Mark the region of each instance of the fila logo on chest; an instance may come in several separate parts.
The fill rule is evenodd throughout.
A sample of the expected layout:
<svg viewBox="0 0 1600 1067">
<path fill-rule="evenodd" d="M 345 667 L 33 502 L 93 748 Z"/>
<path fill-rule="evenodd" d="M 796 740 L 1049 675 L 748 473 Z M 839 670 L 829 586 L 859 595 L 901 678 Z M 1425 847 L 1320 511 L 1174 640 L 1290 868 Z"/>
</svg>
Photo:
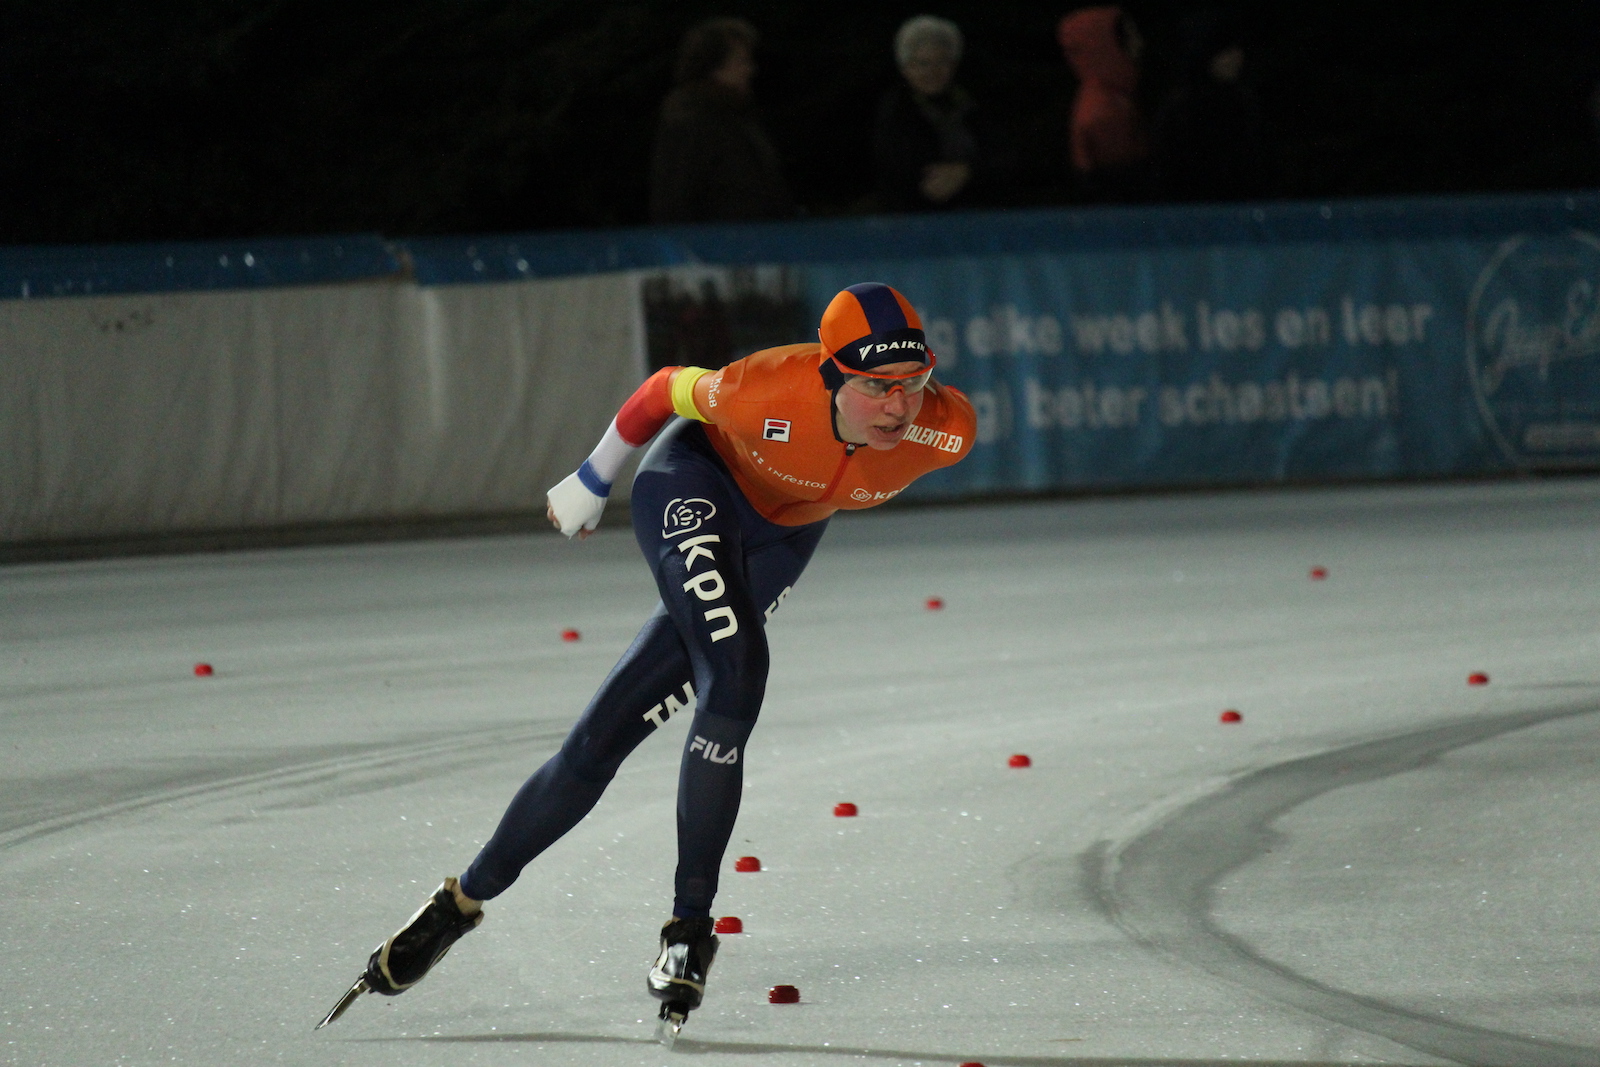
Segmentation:
<svg viewBox="0 0 1600 1067">
<path fill-rule="evenodd" d="M 791 438 L 792 422 L 787 420 L 769 418 L 764 420 L 763 440 L 789 443 Z"/>
</svg>

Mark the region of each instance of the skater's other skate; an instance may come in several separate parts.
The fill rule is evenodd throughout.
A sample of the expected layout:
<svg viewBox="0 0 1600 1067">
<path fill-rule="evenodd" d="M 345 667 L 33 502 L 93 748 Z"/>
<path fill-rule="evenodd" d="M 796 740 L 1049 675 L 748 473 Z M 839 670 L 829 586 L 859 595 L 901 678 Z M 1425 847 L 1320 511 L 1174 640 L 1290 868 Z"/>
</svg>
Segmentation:
<svg viewBox="0 0 1600 1067">
<path fill-rule="evenodd" d="M 660 955 L 649 973 L 648 983 L 651 994 L 662 1001 L 682 1002 L 690 1009 L 699 1007 L 702 1001 L 706 978 L 719 946 L 719 939 L 715 936 L 713 919 L 707 918 L 687 919 L 675 917 L 667 922 L 662 929 Z"/>
<path fill-rule="evenodd" d="M 658 1037 L 670 1046 L 690 1011 L 700 1006 L 704 993 L 705 981 L 719 944 L 711 918 L 684 919 L 675 917 L 667 922 L 662 929 L 660 955 L 648 974 L 648 987 L 652 995 L 663 1001 Z"/>
<path fill-rule="evenodd" d="M 393 997 L 417 984 L 459 938 L 482 922 L 484 915 L 477 903 L 461 895 L 456 877 L 448 877 L 403 927 L 374 950 L 362 975 L 330 1013 L 316 1026 L 317 1030 L 337 1019 L 352 1002 L 366 991 Z"/>
</svg>

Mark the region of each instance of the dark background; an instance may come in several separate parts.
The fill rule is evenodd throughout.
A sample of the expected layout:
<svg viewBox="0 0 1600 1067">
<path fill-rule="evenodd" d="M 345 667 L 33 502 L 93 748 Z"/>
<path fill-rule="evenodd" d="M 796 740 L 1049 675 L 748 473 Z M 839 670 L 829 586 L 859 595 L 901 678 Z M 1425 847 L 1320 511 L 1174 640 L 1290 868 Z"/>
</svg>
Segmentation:
<svg viewBox="0 0 1600 1067">
<path fill-rule="evenodd" d="M 1053 39 L 1056 20 L 1078 4 L 966 2 L 873 5 L 814 0 L 762 4 L 372 0 L 165 0 L 44 4 L 6 0 L 0 60 L 0 243 L 98 242 L 376 231 L 395 236 L 637 224 L 645 221 L 645 175 L 656 110 L 668 88 L 675 45 L 684 28 L 709 15 L 743 14 L 764 32 L 757 97 L 807 213 L 827 216 L 871 210 L 870 129 L 877 98 L 896 76 L 889 42 L 902 19 L 926 11 L 955 19 L 968 37 L 960 78 L 999 123 L 1024 163 L 1004 204 L 1072 203 L 1074 193 L 1061 160 L 1073 83 Z M 1230 4 L 1246 31 L 1246 76 L 1261 98 L 1269 129 L 1276 196 L 1298 198 L 1574 188 L 1596 184 L 1600 159 L 1588 98 L 1600 71 L 1600 5 L 1277 2 Z M 1173 1 L 1128 4 L 1151 43 L 1146 94 L 1159 98 L 1180 15 L 1200 5 Z"/>
</svg>

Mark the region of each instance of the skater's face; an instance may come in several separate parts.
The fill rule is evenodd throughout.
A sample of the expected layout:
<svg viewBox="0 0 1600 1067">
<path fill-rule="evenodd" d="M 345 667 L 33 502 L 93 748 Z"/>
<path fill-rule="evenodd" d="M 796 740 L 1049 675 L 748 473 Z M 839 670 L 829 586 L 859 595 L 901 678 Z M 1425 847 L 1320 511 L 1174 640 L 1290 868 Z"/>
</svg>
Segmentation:
<svg viewBox="0 0 1600 1067">
<path fill-rule="evenodd" d="M 840 434 L 845 440 L 879 450 L 887 450 L 896 446 L 921 409 L 924 394 L 920 388 L 910 393 L 902 386 L 893 386 L 884 396 L 872 396 L 864 385 L 876 386 L 871 392 L 882 388 L 875 383 L 864 383 L 861 379 L 851 378 L 835 393 Z M 913 375 L 925 367 L 923 363 L 908 361 L 873 368 L 875 374 L 890 375 Z"/>
</svg>

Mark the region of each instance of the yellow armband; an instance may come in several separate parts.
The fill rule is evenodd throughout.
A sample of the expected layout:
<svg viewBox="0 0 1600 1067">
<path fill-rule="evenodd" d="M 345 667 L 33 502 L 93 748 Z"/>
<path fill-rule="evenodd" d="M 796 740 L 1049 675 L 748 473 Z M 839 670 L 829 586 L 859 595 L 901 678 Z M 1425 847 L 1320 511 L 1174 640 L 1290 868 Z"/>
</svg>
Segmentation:
<svg viewBox="0 0 1600 1067">
<path fill-rule="evenodd" d="M 671 400 L 674 411 L 682 417 L 708 423 L 709 420 L 698 411 L 693 398 L 694 387 L 700 378 L 712 372 L 706 369 L 694 367 L 684 367 L 676 374 L 671 387 Z"/>
</svg>

